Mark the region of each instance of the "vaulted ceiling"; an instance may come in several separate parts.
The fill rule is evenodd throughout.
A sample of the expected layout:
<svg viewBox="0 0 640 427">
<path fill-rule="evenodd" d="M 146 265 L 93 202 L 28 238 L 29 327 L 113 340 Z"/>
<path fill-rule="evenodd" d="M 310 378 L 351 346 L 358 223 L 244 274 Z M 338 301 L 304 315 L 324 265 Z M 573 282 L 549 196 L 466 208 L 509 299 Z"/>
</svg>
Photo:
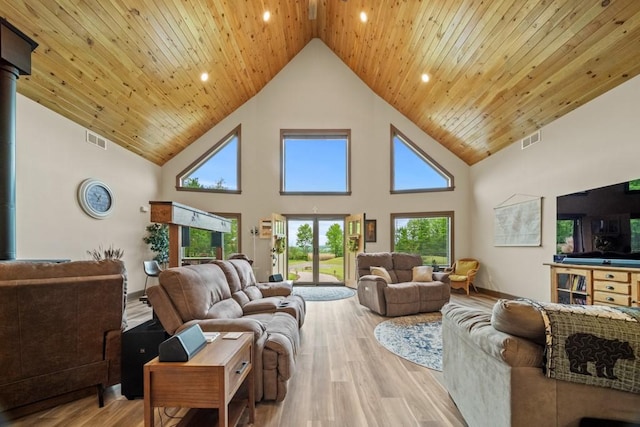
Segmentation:
<svg viewBox="0 0 640 427">
<path fill-rule="evenodd" d="M 19 78 L 18 92 L 161 166 L 260 91 L 313 38 L 318 37 L 375 92 L 470 166 L 640 73 L 640 0 L 629 0 L 241 0 L 0 0 L 0 14 L 39 44 L 32 57 L 32 75 Z M 203 70 L 210 75 L 205 84 L 199 80 Z M 431 76 L 428 83 L 421 82 L 423 72 Z M 265 23 L 263 13 L 268 10 L 272 17 Z M 367 13 L 367 22 L 360 21 L 360 12 Z"/>
</svg>

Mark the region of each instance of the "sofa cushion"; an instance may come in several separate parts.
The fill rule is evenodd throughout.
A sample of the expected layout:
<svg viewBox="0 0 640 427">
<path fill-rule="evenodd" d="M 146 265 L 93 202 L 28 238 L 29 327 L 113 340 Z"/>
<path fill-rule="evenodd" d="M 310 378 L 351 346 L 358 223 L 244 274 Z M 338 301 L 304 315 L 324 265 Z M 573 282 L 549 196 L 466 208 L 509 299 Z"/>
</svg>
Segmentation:
<svg viewBox="0 0 640 427">
<path fill-rule="evenodd" d="M 260 290 L 257 286 L 249 286 L 244 289 L 245 293 L 251 301 L 257 300 L 263 298 L 262 292 Z"/>
<path fill-rule="evenodd" d="M 492 311 L 491 322 L 492 326 L 497 330 L 513 335 L 529 339 L 541 345 L 545 343 L 545 328 L 543 319 L 541 313 L 533 306 L 525 301 L 500 299 L 495 304 Z"/>
<path fill-rule="evenodd" d="M 415 266 L 412 270 L 412 281 L 417 282 L 429 282 L 433 281 L 432 272 L 433 274 L 433 268 L 430 266 Z"/>
<path fill-rule="evenodd" d="M 204 316 L 193 318 L 196 319 L 234 319 L 241 318 L 244 314 L 242 308 L 237 301 L 232 298 L 228 298 L 220 301 L 212 305 Z"/>
<path fill-rule="evenodd" d="M 251 263 L 243 259 L 233 259 L 227 261 L 235 267 L 239 277 L 242 288 L 256 285 L 257 282 L 253 270 Z"/>
<path fill-rule="evenodd" d="M 187 322 L 194 319 L 209 319 L 217 309 L 223 310 L 216 318 L 229 318 L 233 316 L 242 317 L 242 309 L 238 303 L 231 298 L 231 293 L 224 274 L 220 267 L 215 264 L 201 264 L 203 265 L 186 266 L 167 269 L 160 273 L 159 280 L 183 321 Z M 225 304 L 217 305 L 224 300 Z M 218 307 L 213 309 L 214 305 Z"/>
<path fill-rule="evenodd" d="M 371 274 L 381 277 L 388 283 L 392 283 L 392 279 L 388 271 L 383 267 L 370 266 L 370 270 Z"/>
<path fill-rule="evenodd" d="M 232 297 L 243 309 L 244 311 L 244 307 L 248 302 L 249 304 L 250 300 L 246 293 L 243 291 L 239 291 L 234 293 L 233 293 Z"/>
<path fill-rule="evenodd" d="M 211 262 L 222 268 L 221 269 L 224 273 L 228 283 L 231 293 L 234 294 L 243 289 L 242 284 L 236 268 L 229 261 L 219 260 L 215 260 Z"/>
<path fill-rule="evenodd" d="M 7 263 L 0 263 L 0 277 L 2 280 L 35 279 L 69 277 L 78 277 L 93 276 L 113 274 L 126 274 L 124 263 L 120 260 L 109 259 L 100 261 L 77 261 L 61 263 L 46 263 L 22 261 L 18 261 Z"/>
<path fill-rule="evenodd" d="M 413 267 L 422 265 L 423 263 L 421 255 L 396 252 L 392 252 L 393 269 L 390 273 L 394 283 L 410 282 L 412 279 L 412 271 Z"/>
<path fill-rule="evenodd" d="M 390 252 L 382 252 L 378 253 L 359 253 L 356 258 L 358 277 L 359 278 L 363 276 L 371 274 L 370 269 L 371 266 L 384 267 L 388 271 L 392 270 L 394 266 L 393 265 L 392 257 Z"/>
<path fill-rule="evenodd" d="M 477 263 L 474 259 L 474 261 L 465 261 L 460 260 L 456 261 L 456 267 L 454 273 L 456 275 L 462 276 L 466 276 L 470 270 L 478 268 L 477 267 Z"/>
</svg>

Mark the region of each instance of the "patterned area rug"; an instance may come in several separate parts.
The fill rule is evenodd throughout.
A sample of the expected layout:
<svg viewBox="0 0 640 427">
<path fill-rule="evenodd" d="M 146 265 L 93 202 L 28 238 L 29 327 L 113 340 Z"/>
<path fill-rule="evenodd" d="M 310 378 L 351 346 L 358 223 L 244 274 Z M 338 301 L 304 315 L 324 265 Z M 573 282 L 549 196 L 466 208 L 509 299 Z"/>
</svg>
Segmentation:
<svg viewBox="0 0 640 427">
<path fill-rule="evenodd" d="M 410 361 L 434 370 L 442 371 L 442 332 L 441 312 L 436 312 L 393 318 L 379 324 L 374 331 L 375 338 L 386 348 L 393 353 Z"/>
<path fill-rule="evenodd" d="M 343 299 L 353 297 L 355 294 L 355 290 L 344 286 L 294 286 L 293 294 L 302 296 L 307 301 L 329 301 Z"/>
</svg>

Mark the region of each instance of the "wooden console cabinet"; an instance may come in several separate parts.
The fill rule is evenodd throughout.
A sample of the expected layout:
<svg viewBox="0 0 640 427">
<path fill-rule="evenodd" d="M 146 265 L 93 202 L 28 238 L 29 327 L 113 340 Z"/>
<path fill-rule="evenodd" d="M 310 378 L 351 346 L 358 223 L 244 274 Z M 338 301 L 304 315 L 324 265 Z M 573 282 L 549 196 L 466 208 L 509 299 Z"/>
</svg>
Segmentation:
<svg viewBox="0 0 640 427">
<path fill-rule="evenodd" d="M 208 344 L 190 360 L 186 362 L 160 362 L 157 357 L 144 365 L 144 427 L 151 427 L 155 426 L 154 415 L 154 407 L 218 408 L 218 427 L 236 426 L 245 408 L 249 409 L 249 420 L 253 425 L 255 418 L 255 393 L 253 363 L 253 333 L 243 333 L 239 339 L 225 339 L 221 335 Z M 237 402 L 232 399 L 244 381 L 247 381 L 248 398 Z M 186 420 L 198 417 L 193 411 L 184 416 Z"/>
<path fill-rule="evenodd" d="M 611 267 L 600 265 L 576 265 L 556 263 L 550 263 L 551 273 L 551 298 L 553 302 L 572 304 L 590 304 L 640 307 L 639 295 L 640 291 L 640 269 L 633 268 Z"/>
</svg>

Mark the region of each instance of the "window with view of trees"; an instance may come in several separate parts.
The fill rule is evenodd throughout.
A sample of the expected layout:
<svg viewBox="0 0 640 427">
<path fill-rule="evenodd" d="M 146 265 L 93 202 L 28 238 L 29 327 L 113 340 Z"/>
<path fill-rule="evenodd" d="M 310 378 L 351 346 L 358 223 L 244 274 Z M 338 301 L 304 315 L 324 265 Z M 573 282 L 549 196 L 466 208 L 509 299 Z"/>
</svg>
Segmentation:
<svg viewBox="0 0 640 427">
<path fill-rule="evenodd" d="M 349 150 L 350 130 L 281 130 L 281 194 L 325 194 L 330 195 L 350 193 L 350 181 L 349 177 L 350 161 Z"/>
<path fill-rule="evenodd" d="M 635 179 L 637 180 L 632 180 L 628 182 L 628 191 L 636 192 L 640 192 L 640 179 Z"/>
<path fill-rule="evenodd" d="M 454 212 L 438 212 L 434 213 L 392 214 L 391 218 L 393 237 L 393 251 L 417 254 L 421 255 L 425 264 L 441 266 L 448 266 L 452 265 L 453 220 Z"/>
<path fill-rule="evenodd" d="M 640 215 L 630 219 L 631 237 L 631 252 L 640 252 Z"/>
<path fill-rule="evenodd" d="M 580 229 L 578 221 L 578 218 L 573 218 L 569 219 L 558 219 L 556 222 L 556 234 L 557 244 L 556 253 L 573 253 L 575 244 L 574 239 L 574 235 L 575 231 Z"/>
<path fill-rule="evenodd" d="M 183 257 L 215 257 L 215 249 L 212 245 L 212 232 L 207 230 L 192 228 L 189 231 L 189 245 L 184 247 Z M 225 258 L 234 253 L 238 253 L 241 251 L 238 233 L 241 215 L 238 213 L 217 213 L 215 214 L 231 220 L 231 232 L 223 234 L 223 254 Z"/>
<path fill-rule="evenodd" d="M 195 191 L 226 192 L 239 193 L 241 189 L 240 184 L 240 126 L 238 126 L 199 158 L 179 174 L 176 178 L 176 186 L 178 190 Z"/>
<path fill-rule="evenodd" d="M 393 126 L 391 128 L 391 193 L 406 192 L 419 192 L 453 190 L 453 176 Z"/>
</svg>

